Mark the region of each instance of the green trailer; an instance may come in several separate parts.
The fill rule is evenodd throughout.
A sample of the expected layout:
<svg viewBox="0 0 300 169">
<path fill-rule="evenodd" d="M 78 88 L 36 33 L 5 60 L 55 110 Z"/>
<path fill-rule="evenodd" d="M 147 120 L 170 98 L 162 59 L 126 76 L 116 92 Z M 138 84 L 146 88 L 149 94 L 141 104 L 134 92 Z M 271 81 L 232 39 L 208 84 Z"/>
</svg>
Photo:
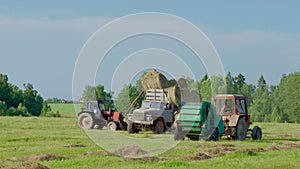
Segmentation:
<svg viewBox="0 0 300 169">
<path fill-rule="evenodd" d="M 176 127 L 174 136 L 174 140 L 183 140 L 186 136 L 192 140 L 197 140 L 201 139 L 208 140 L 212 140 L 217 141 L 224 132 L 224 126 L 223 121 L 221 115 L 217 115 L 215 107 L 211 103 L 207 102 L 202 102 L 200 103 L 185 103 L 182 107 L 179 114 L 176 115 L 175 127 Z"/>
</svg>

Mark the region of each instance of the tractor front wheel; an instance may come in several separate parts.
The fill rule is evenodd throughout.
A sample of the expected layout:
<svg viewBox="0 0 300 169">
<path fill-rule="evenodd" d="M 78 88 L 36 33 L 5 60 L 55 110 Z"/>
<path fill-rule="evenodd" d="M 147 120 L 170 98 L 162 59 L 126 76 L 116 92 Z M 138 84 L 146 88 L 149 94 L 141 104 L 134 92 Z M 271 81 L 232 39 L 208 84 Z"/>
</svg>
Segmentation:
<svg viewBox="0 0 300 169">
<path fill-rule="evenodd" d="M 260 127 L 256 126 L 255 126 L 252 131 L 252 134 L 251 135 L 253 140 L 261 140 L 262 138 L 262 131 Z"/>
<path fill-rule="evenodd" d="M 117 122 L 112 121 L 107 124 L 107 128 L 112 131 L 116 131 L 118 127 L 116 123 Z"/>
<path fill-rule="evenodd" d="M 85 129 L 93 129 L 93 128 L 95 124 L 95 120 L 93 116 L 89 113 L 83 113 L 79 115 L 78 120 L 78 124 L 80 128 Z"/>
</svg>

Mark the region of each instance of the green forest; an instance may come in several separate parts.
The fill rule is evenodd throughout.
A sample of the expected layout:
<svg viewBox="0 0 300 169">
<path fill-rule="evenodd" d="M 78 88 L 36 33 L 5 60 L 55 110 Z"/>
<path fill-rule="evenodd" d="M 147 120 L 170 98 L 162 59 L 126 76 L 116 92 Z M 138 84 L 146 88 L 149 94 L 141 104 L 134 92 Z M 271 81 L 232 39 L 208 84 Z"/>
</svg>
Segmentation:
<svg viewBox="0 0 300 169">
<path fill-rule="evenodd" d="M 243 74 L 239 74 L 233 77 L 229 71 L 224 79 L 220 76 L 215 76 L 209 77 L 206 74 L 200 81 L 195 81 L 187 77 L 185 78 L 191 91 L 199 91 L 203 101 L 211 101 L 215 94 L 242 94 L 246 96 L 248 100 L 249 110 L 253 121 L 258 122 L 277 122 L 300 123 L 300 72 L 292 73 L 288 75 L 283 75 L 278 85 L 268 85 L 263 75 L 259 78 L 257 84 L 250 84 L 246 82 L 246 78 Z M 8 75 L 0 74 L 0 116 L 49 116 L 58 117 L 60 116 L 59 112 L 53 112 L 38 92 L 34 89 L 32 84 L 23 84 L 24 90 L 10 83 L 9 84 Z M 130 104 L 142 89 L 141 81 L 137 81 L 135 85 L 129 84 L 124 86 L 114 102 L 118 111 L 126 112 Z M 103 85 L 98 85 L 96 86 L 86 86 L 82 96 L 83 100 L 95 100 L 93 99 L 106 100 L 105 103 L 107 105 L 111 103 L 113 92 L 106 92 Z M 138 100 L 137 108 L 141 103 L 143 97 Z"/>
<path fill-rule="evenodd" d="M 22 90 L 17 86 L 13 84 L 9 83 L 9 81 L 8 76 L 4 74 L 0 74 L 0 116 L 41 116 L 56 117 L 60 117 L 60 116 L 59 112 L 53 112 L 50 107 L 44 100 L 38 92 L 38 91 L 34 89 L 33 85 L 29 83 L 23 84 L 24 90 Z"/>
</svg>

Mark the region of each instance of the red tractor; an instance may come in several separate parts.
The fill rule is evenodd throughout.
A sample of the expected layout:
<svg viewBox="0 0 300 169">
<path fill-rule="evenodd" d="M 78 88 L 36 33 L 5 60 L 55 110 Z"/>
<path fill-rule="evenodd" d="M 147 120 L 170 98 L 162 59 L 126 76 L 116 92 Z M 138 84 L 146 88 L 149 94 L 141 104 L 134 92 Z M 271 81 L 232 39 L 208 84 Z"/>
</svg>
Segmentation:
<svg viewBox="0 0 300 169">
<path fill-rule="evenodd" d="M 102 101 L 98 100 L 99 101 L 88 101 L 82 109 L 82 111 L 78 113 L 78 124 L 80 128 L 87 129 L 92 129 L 94 128 L 101 129 L 105 126 L 110 130 L 127 130 L 127 123 L 123 121 L 124 117 L 120 112 L 115 111 L 115 108 L 113 104 L 110 104 L 109 108 L 107 110 L 105 107 Z"/>
<path fill-rule="evenodd" d="M 224 134 L 222 135 L 229 135 L 232 139 L 242 140 L 246 139 L 248 130 L 252 132 L 251 136 L 255 140 L 261 140 L 262 138 L 262 131 L 260 127 L 256 126 L 252 129 L 249 128 L 251 124 L 252 124 L 250 120 L 250 116 L 248 113 L 248 106 L 246 97 L 242 95 L 217 95 L 214 99 L 214 104 L 216 108 L 218 114 L 222 116 L 222 119 L 224 123 Z"/>
</svg>

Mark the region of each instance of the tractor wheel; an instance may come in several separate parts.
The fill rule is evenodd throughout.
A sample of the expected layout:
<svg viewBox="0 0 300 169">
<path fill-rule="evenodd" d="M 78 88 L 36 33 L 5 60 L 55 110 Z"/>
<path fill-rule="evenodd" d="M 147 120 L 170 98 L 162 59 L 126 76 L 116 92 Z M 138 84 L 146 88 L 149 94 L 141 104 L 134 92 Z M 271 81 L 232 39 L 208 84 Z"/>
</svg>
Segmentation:
<svg viewBox="0 0 300 169">
<path fill-rule="evenodd" d="M 184 140 L 184 136 L 182 132 L 181 128 L 177 127 L 175 129 L 174 137 L 174 141 L 177 141 Z"/>
<path fill-rule="evenodd" d="M 116 131 L 118 127 L 116 122 L 112 121 L 107 124 L 107 128 L 112 131 Z"/>
<path fill-rule="evenodd" d="M 246 139 L 248 127 L 246 122 L 244 118 L 243 118 L 239 119 L 239 120 L 237 124 L 236 131 L 236 139 L 239 140 L 244 140 Z"/>
<path fill-rule="evenodd" d="M 78 124 L 80 128 L 85 129 L 93 129 L 93 128 L 95 124 L 95 120 L 93 116 L 91 114 L 87 113 L 83 113 L 79 115 L 78 120 Z"/>
<path fill-rule="evenodd" d="M 154 122 L 153 127 L 153 133 L 157 134 L 161 134 L 165 131 L 165 127 L 163 121 L 162 120 L 158 120 Z"/>
<path fill-rule="evenodd" d="M 255 126 L 252 131 L 252 134 L 251 135 L 253 140 L 261 140 L 262 138 L 262 131 L 260 127 L 256 126 Z"/>
<path fill-rule="evenodd" d="M 216 129 L 218 128 L 214 129 L 213 133 L 209 136 L 209 140 L 212 141 L 218 141 L 220 136 L 219 135 L 218 129 Z"/>
<path fill-rule="evenodd" d="M 129 123 L 128 127 L 127 128 L 128 133 L 132 134 L 133 133 L 138 133 L 138 131 L 139 130 L 135 129 L 135 124 L 133 123 Z"/>
</svg>

